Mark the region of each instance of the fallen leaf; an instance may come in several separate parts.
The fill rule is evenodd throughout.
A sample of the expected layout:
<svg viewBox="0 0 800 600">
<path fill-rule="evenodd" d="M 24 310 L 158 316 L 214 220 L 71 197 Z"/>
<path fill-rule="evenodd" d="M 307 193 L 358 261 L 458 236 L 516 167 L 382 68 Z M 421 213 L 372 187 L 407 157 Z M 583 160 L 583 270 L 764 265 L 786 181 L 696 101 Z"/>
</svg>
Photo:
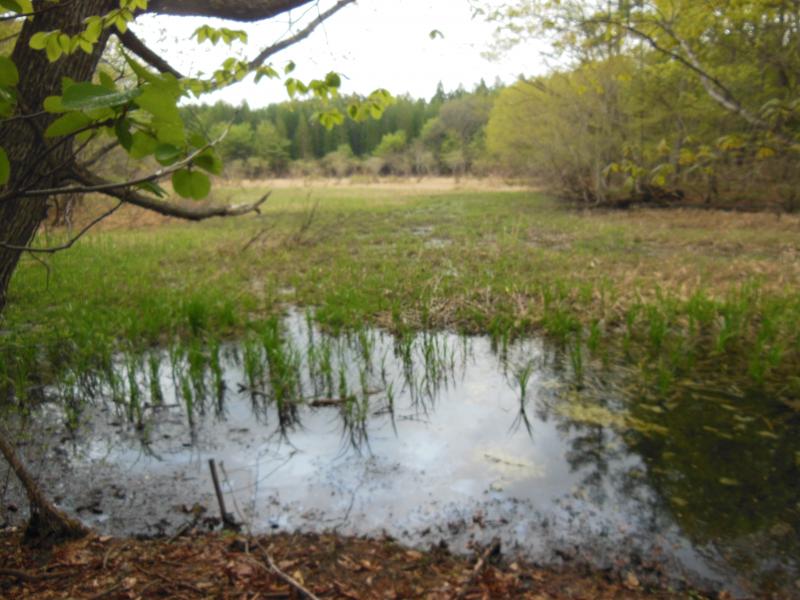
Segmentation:
<svg viewBox="0 0 800 600">
<path fill-rule="evenodd" d="M 632 572 L 628 572 L 625 579 L 625 584 L 627 588 L 633 589 L 637 589 L 640 587 L 640 583 L 636 575 Z"/>
</svg>

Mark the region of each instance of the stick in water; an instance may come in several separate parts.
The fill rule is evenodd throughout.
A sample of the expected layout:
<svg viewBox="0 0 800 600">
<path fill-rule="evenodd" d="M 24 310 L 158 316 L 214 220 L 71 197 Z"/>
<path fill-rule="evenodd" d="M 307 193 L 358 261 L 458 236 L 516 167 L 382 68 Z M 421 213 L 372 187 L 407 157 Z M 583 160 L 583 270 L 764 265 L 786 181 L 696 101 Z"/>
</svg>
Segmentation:
<svg viewBox="0 0 800 600">
<path fill-rule="evenodd" d="M 224 498 L 219 481 L 216 468 L 216 464 L 214 459 L 209 459 L 209 466 L 222 520 L 223 528 L 238 531 L 239 529 L 239 525 L 235 520 L 232 515 L 227 512 L 225 505 Z"/>
</svg>

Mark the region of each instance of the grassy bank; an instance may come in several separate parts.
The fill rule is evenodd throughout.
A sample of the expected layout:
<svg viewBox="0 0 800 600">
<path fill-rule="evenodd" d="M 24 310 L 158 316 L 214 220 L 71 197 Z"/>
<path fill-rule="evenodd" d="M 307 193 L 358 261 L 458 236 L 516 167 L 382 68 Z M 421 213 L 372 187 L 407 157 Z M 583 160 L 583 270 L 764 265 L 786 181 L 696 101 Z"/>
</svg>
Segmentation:
<svg viewBox="0 0 800 600">
<path fill-rule="evenodd" d="M 24 259 L 13 281 L 2 330 L 3 377 L 20 382 L 42 372 L 42 364 L 89 363 L 121 347 L 136 348 L 167 342 L 177 337 L 235 336 L 289 304 L 315 306 L 317 320 L 330 328 L 348 328 L 368 322 L 398 331 L 437 327 L 490 334 L 500 340 L 538 332 L 572 349 L 574 367 L 592 360 L 634 365 L 648 382 L 665 389 L 680 378 L 718 377 L 790 398 L 800 396 L 800 379 L 792 375 L 800 364 L 800 218 L 684 210 L 638 210 L 626 212 L 576 212 L 533 192 L 448 190 L 401 187 L 363 188 L 345 185 L 276 190 L 262 216 L 192 225 L 172 222 L 137 225 L 137 214 L 125 213 L 66 252 L 48 258 L 49 270 L 31 258 Z M 251 199 L 263 191 L 254 187 L 222 189 L 219 196 L 234 201 Z M 39 239 L 41 245 L 57 244 L 62 233 Z"/>
</svg>

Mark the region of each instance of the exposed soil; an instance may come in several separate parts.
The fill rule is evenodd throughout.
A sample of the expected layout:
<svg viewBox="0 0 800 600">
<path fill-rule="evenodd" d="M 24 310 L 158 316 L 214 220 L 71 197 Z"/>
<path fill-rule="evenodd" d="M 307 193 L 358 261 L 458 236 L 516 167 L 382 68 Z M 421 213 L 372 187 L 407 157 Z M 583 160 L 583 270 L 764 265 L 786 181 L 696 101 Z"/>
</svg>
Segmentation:
<svg viewBox="0 0 800 600">
<path fill-rule="evenodd" d="M 490 554 L 479 548 L 473 559 L 454 557 L 446 549 L 435 548 L 425 553 L 406 549 L 389 539 L 371 540 L 324 535 L 284 535 L 262 538 L 257 543 L 233 534 L 202 535 L 192 534 L 173 540 L 114 539 L 94 536 L 46 550 L 23 547 L 20 532 L 13 531 L 0 535 L 0 598 L 87 598 L 91 599 L 180 598 L 295 599 L 303 596 L 270 568 L 268 556 L 272 558 L 273 565 L 320 598 L 379 599 L 419 598 L 434 599 L 534 599 L 687 598 L 686 593 L 644 589 L 632 574 L 621 582 L 604 573 L 571 567 L 556 570 L 505 562 L 500 551 Z"/>
</svg>

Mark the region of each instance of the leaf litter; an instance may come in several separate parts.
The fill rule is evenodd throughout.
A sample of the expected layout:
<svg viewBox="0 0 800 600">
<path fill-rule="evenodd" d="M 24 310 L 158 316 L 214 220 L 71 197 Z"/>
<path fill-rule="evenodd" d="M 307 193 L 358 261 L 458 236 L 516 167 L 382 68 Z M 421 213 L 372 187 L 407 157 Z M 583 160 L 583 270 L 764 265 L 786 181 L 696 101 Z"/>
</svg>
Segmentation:
<svg viewBox="0 0 800 600">
<path fill-rule="evenodd" d="M 687 594 L 664 589 L 647 589 L 632 572 L 621 576 L 576 565 L 544 568 L 503 560 L 502 553 L 477 550 L 474 557 L 457 557 L 441 546 L 427 551 L 408 549 L 389 539 L 348 538 L 332 534 L 298 534 L 263 537 L 256 541 L 239 535 L 190 533 L 182 537 L 169 539 L 132 539 L 93 536 L 47 549 L 24 546 L 21 531 L 9 531 L 0 536 L 0 598 L 135 600 L 139 598 L 218 599 L 297 599 L 305 596 L 270 568 L 269 561 L 318 598 L 365 600 L 390 600 L 416 598 L 435 600 L 509 598 L 535 600 L 576 598 L 597 599 L 685 598 Z M 692 592 L 694 598 L 704 597 Z"/>
</svg>

